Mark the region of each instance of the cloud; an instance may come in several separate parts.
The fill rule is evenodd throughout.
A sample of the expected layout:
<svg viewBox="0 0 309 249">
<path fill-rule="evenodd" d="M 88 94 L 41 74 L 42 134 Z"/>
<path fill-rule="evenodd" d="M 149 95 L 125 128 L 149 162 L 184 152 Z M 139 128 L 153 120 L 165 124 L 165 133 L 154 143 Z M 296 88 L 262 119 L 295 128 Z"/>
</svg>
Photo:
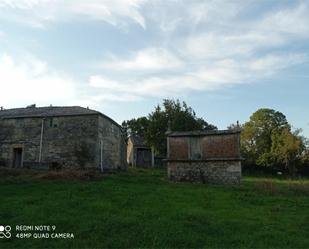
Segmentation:
<svg viewBox="0 0 309 249">
<path fill-rule="evenodd" d="M 102 63 L 104 69 L 115 72 L 120 71 L 124 74 L 128 75 L 128 79 L 117 77 L 117 74 L 110 78 L 103 74 L 98 74 L 90 77 L 89 85 L 101 92 L 125 96 L 129 96 L 131 101 L 149 97 L 165 97 L 176 96 L 194 91 L 210 91 L 219 90 L 239 84 L 246 84 L 253 83 L 266 78 L 270 78 L 293 66 L 301 64 L 308 60 L 308 55 L 301 51 L 294 51 L 290 46 L 296 41 L 306 41 L 308 33 L 309 21 L 306 14 L 309 10 L 307 5 L 303 3 L 289 7 L 267 10 L 244 20 L 241 16 L 251 2 L 221 0 L 221 1 L 193 2 L 186 7 L 178 4 L 182 9 L 180 13 L 189 13 L 189 23 L 196 27 L 192 33 L 177 33 L 176 29 L 183 29 L 183 19 L 174 13 L 180 9 L 172 10 L 170 4 L 157 5 L 164 8 L 164 12 L 169 13 L 175 19 L 170 19 L 171 27 L 163 28 L 164 32 L 172 32 L 164 48 L 158 47 L 144 48 L 134 53 L 129 59 L 115 56 Z M 135 74 L 141 70 L 147 71 L 142 75 Z M 162 22 L 159 22 L 160 27 L 162 30 Z"/>
<path fill-rule="evenodd" d="M 75 88 L 75 83 L 68 77 L 60 75 L 50 70 L 45 62 L 39 60 L 33 57 L 29 56 L 22 62 L 17 63 L 12 56 L 6 54 L 0 55 L 0 89 L 1 87 L 0 96 L 0 102 L 1 106 L 9 107 L 16 106 L 21 106 L 33 103 L 36 103 L 44 105 L 48 105 L 54 103 L 65 104 L 73 103 L 77 98 Z"/>
<path fill-rule="evenodd" d="M 309 6 L 308 2 L 302 2 L 293 8 L 287 8 L 276 11 L 278 12 L 271 13 L 265 16 L 262 21 L 257 24 L 257 28 L 271 32 L 281 33 L 285 35 L 291 35 L 298 36 L 309 37 L 309 15 L 308 17 L 309 10 Z"/>
<path fill-rule="evenodd" d="M 146 29 L 146 22 L 152 22 L 154 26 L 148 26 L 150 30 L 140 30 L 144 36 L 151 35 L 146 39 L 148 46 L 137 49 L 140 43 L 136 43 L 134 50 L 121 54 L 116 51 L 109 51 L 113 56 L 104 58 L 95 63 L 98 67 L 88 77 L 88 84 L 80 88 L 81 83 L 73 80 L 67 75 L 62 75 L 49 68 L 47 63 L 32 58 L 20 61 L 9 56 L 1 56 L 0 74 L 9 84 L 4 85 L 5 93 L 0 94 L 6 103 L 14 103 L 6 96 L 14 96 L 14 89 L 20 89 L 28 94 L 17 93 L 18 99 L 28 102 L 35 96 L 36 101 L 51 101 L 53 96 L 61 102 L 67 103 L 77 101 L 94 106 L 107 102 L 139 101 L 148 97 L 167 97 L 178 96 L 196 91 L 211 91 L 223 89 L 240 84 L 250 84 L 266 78 L 270 78 L 293 66 L 304 63 L 309 59 L 305 52 L 292 48 L 294 43 L 307 41 L 309 37 L 309 8 L 306 1 L 283 7 L 278 3 L 275 8 L 263 9 L 251 16 L 256 6 L 252 1 L 231 1 L 227 0 L 209 1 L 179 1 L 113 0 L 102 1 L 98 0 L 63 0 L 0 0 L 0 18 L 12 19 L 38 27 L 44 27 L 49 23 L 71 20 L 75 18 L 85 18 L 105 22 L 121 27 L 134 23 Z M 54 84 L 57 90 L 50 86 Z"/>
<path fill-rule="evenodd" d="M 308 57 L 306 54 L 287 54 L 283 56 L 274 54 L 270 54 L 262 58 L 260 58 L 250 63 L 250 69 L 254 71 L 259 71 L 267 75 L 267 74 L 271 74 L 294 65 L 301 64 L 307 61 Z"/>
<path fill-rule="evenodd" d="M 146 0 L 107 0 L 103 1 L 99 0 L 65 0 L 67 1 L 59 0 L 0 0 L 0 9 L 1 19 L 4 19 L 29 25 L 36 28 L 43 28 L 46 24 L 74 19 L 74 17 L 85 18 L 107 22 L 115 26 L 126 26 L 127 21 L 126 18 L 133 21 L 145 29 L 146 27 L 145 21 L 139 10 L 142 4 Z"/>
<path fill-rule="evenodd" d="M 104 68 L 116 70 L 132 70 L 136 71 L 143 70 L 157 70 L 176 69 L 181 68 L 183 65 L 182 61 L 175 56 L 170 52 L 162 48 L 149 48 L 138 51 L 132 57 L 128 59 L 114 58 L 110 61 L 100 64 Z"/>
<path fill-rule="evenodd" d="M 269 55 L 254 59 L 245 59 L 241 61 L 230 59 L 219 60 L 212 64 L 202 65 L 190 71 L 172 75 L 157 77 L 151 76 L 140 79 L 121 81 L 117 81 L 106 77 L 102 75 L 95 75 L 89 78 L 89 86 L 96 89 L 99 96 L 101 92 L 113 96 L 121 96 L 121 101 L 126 101 L 126 97 L 128 97 L 127 101 L 134 101 L 149 97 L 163 97 L 178 96 L 185 93 L 189 93 L 193 91 L 210 91 L 217 90 L 239 84 L 246 84 L 251 83 L 277 73 L 281 70 L 304 62 L 307 58 L 302 54 L 282 54 L 278 55 Z M 112 99 L 117 101 L 117 98 Z"/>
</svg>

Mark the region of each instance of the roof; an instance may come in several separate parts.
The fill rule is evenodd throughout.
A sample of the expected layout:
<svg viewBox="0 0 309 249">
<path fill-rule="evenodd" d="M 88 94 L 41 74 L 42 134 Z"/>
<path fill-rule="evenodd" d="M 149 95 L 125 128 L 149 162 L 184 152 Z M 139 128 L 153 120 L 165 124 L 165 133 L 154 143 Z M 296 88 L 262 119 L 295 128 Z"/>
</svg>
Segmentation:
<svg viewBox="0 0 309 249">
<path fill-rule="evenodd" d="M 141 137 L 137 135 L 132 135 L 128 137 L 130 138 L 128 139 L 131 139 L 132 144 L 137 147 L 148 147 L 145 142 L 145 140 Z"/>
<path fill-rule="evenodd" d="M 113 120 L 107 116 L 97 111 L 89 109 L 90 108 L 85 108 L 78 106 L 68 106 L 58 107 L 54 106 L 44 107 L 35 107 L 35 105 L 34 105 L 24 108 L 18 108 L 12 109 L 0 110 L 0 119 L 26 118 L 47 117 L 53 117 L 72 116 L 95 115 L 99 115 L 103 116 L 113 122 L 116 126 L 121 126 Z"/>
<path fill-rule="evenodd" d="M 205 136 L 218 135 L 222 135 L 237 134 L 241 132 L 240 130 L 200 130 L 202 131 L 197 130 L 198 131 L 175 132 L 171 132 L 167 134 L 170 137 L 178 137 L 187 136 L 185 137 L 192 136 Z"/>
</svg>

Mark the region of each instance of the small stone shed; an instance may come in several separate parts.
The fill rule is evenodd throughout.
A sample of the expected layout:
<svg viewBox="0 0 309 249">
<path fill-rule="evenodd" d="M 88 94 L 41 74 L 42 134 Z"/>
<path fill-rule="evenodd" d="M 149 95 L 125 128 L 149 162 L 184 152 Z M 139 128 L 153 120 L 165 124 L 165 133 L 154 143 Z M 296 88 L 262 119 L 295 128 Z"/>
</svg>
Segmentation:
<svg viewBox="0 0 309 249">
<path fill-rule="evenodd" d="M 0 114 L 0 164 L 7 167 L 20 168 L 26 167 L 33 168 L 49 168 L 53 166 L 65 168 L 97 168 L 103 170 L 123 169 L 126 168 L 126 143 L 120 125 L 110 118 L 100 112 L 77 106 L 65 107 L 37 107 L 33 105 L 26 108 L 9 109 L 5 110 L 1 107 Z"/>
<path fill-rule="evenodd" d="M 169 179 L 177 181 L 186 181 L 220 184 L 239 184 L 241 181 L 241 167 L 240 144 L 240 131 L 236 130 L 232 131 L 228 130 L 222 130 L 220 131 L 203 131 L 181 132 L 172 132 L 168 133 L 167 141 L 168 167 L 168 175 Z"/>
<path fill-rule="evenodd" d="M 147 146 L 143 138 L 137 135 L 132 135 L 128 137 L 127 154 L 127 161 L 130 166 L 135 167 L 137 166 L 142 167 L 151 167 L 153 163 L 152 153 L 151 148 Z"/>
</svg>

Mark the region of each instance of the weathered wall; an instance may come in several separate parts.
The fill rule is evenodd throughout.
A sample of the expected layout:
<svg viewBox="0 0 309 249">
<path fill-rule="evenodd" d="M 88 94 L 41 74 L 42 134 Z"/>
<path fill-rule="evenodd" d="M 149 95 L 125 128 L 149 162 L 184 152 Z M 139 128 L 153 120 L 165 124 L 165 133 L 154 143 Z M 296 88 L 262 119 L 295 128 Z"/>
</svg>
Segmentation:
<svg viewBox="0 0 309 249">
<path fill-rule="evenodd" d="M 168 167 L 168 176 L 171 180 L 178 181 L 203 182 L 201 183 L 227 184 L 239 184 L 241 181 L 241 165 L 240 161 L 199 161 L 191 162 L 169 162 Z"/>
<path fill-rule="evenodd" d="M 187 137 L 176 136 L 178 137 L 168 137 L 169 145 L 169 159 L 175 159 L 179 160 L 190 159 L 212 159 L 216 158 L 229 157 L 240 157 L 239 134 L 237 133 L 234 134 L 220 135 L 196 136 L 194 137 L 187 136 Z"/>
<path fill-rule="evenodd" d="M 168 137 L 168 175 L 170 179 L 178 181 L 193 181 L 223 184 L 238 184 L 241 180 L 241 168 L 240 145 L 240 136 L 239 132 L 216 131 L 212 134 L 208 134 L 195 136 L 196 135 L 191 136 L 187 134 L 183 136 L 179 135 Z"/>
<path fill-rule="evenodd" d="M 238 157 L 240 156 L 239 135 L 237 134 L 231 134 L 227 135 L 216 135 L 206 136 L 202 138 L 202 151 L 203 159 L 211 158 L 230 157 Z"/>
<path fill-rule="evenodd" d="M 177 160 L 184 159 L 188 159 L 189 152 L 188 151 L 189 147 L 188 142 L 189 137 L 172 137 L 167 139 L 169 139 L 169 159 L 179 159 Z"/>
<path fill-rule="evenodd" d="M 43 122 L 43 131 L 41 163 L 52 163 L 56 162 L 60 164 L 64 167 L 91 167 L 95 164 L 96 156 L 95 152 L 97 137 L 97 124 L 98 120 L 96 115 L 90 116 L 73 116 L 61 117 L 45 118 Z M 5 162 L 6 166 L 12 167 L 13 155 L 13 149 L 19 147 L 23 149 L 23 158 L 24 166 L 31 166 L 31 164 L 39 162 L 40 144 L 42 122 L 43 118 L 19 118 L 15 119 L 6 119 L 0 120 L 0 148 L 0 159 Z M 7 135 L 3 135 L 4 131 Z"/>
<path fill-rule="evenodd" d="M 127 164 L 126 158 L 127 156 L 127 148 L 125 140 L 122 133 L 121 128 L 109 120 L 103 117 L 99 116 L 98 129 L 98 145 L 97 149 L 98 155 L 102 155 L 102 159 L 103 169 L 122 169 L 126 168 Z M 101 158 L 99 156 L 98 165 L 101 165 Z"/>
<path fill-rule="evenodd" d="M 44 127 L 42 149 L 41 164 L 57 163 L 67 168 L 76 168 L 93 167 L 100 168 L 101 164 L 101 141 L 103 141 L 103 167 L 113 169 L 126 167 L 126 145 L 121 133 L 121 129 L 110 120 L 100 115 L 83 115 L 79 116 L 72 116 L 44 118 Z M 23 165 L 26 167 L 38 164 L 39 158 L 42 118 L 17 118 L 15 119 L 0 119 L 0 161 L 4 162 L 6 166 L 12 167 L 13 161 L 13 152 L 14 148 L 22 148 L 23 152 Z"/>
</svg>

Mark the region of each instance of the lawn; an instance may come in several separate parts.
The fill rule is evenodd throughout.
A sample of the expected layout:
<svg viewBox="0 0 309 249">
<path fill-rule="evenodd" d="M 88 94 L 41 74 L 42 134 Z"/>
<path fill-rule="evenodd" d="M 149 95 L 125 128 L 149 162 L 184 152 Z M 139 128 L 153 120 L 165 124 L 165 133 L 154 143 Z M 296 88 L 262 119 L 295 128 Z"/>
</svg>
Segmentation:
<svg viewBox="0 0 309 249">
<path fill-rule="evenodd" d="M 0 177 L 0 223 L 13 226 L 11 239 L 0 239 L 0 248 L 181 248 L 309 248 L 309 180 L 297 181 L 263 178 L 244 177 L 242 185 L 234 187 L 184 183 L 174 183 L 168 181 L 164 170 L 131 170 L 125 173 L 103 176 L 93 180 L 52 180 L 40 179 L 35 175 L 30 174 L 13 176 L 8 175 Z M 55 225 L 58 232 L 65 232 L 74 233 L 74 239 L 20 239 L 14 238 L 16 234 L 14 230 L 16 225 Z"/>
</svg>

